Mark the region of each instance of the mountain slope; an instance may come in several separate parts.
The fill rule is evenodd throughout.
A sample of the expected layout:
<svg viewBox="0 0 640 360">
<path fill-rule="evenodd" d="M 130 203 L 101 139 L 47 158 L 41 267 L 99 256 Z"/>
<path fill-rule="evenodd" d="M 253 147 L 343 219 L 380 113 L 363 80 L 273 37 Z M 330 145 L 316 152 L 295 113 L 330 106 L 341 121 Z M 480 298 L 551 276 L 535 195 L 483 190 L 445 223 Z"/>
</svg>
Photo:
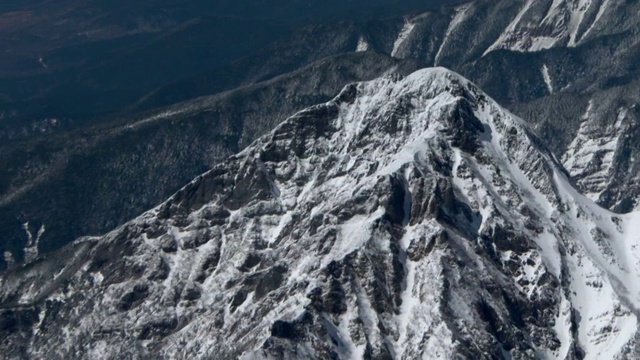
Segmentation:
<svg viewBox="0 0 640 360">
<path fill-rule="evenodd" d="M 327 99 L 348 82 L 372 79 L 400 62 L 443 65 L 467 77 L 510 110 L 528 121 L 541 139 L 565 165 L 579 189 L 605 207 L 623 214 L 639 207 L 640 146 L 634 140 L 640 125 L 635 109 L 640 102 L 637 64 L 640 59 L 638 25 L 629 14 L 638 13 L 637 2 L 593 1 L 587 6 L 589 14 L 602 7 L 602 13 L 597 19 L 584 15 L 582 29 L 592 28 L 588 34 L 576 33 L 579 41 L 570 46 L 566 29 L 540 22 L 551 12 L 555 18 L 570 18 L 580 1 L 476 1 L 415 15 L 419 7 L 409 9 L 406 17 L 379 18 L 309 26 L 247 58 L 206 74 L 200 74 L 157 89 L 140 100 L 120 118 L 107 118 L 97 127 L 87 127 L 74 131 L 62 130 L 67 119 L 51 116 L 43 126 L 27 126 L 27 134 L 54 129 L 59 133 L 45 134 L 28 141 L 0 143 L 0 228 L 4 229 L 0 252 L 9 251 L 20 260 L 29 238 L 23 224 L 34 236 L 44 226 L 39 251 L 51 251 L 79 236 L 102 234 L 163 200 L 187 181 L 228 154 L 237 152 L 292 112 Z M 492 45 L 508 36 L 512 29 L 527 36 L 561 36 L 547 49 L 529 49 Z M 322 84 L 322 76 L 310 76 L 309 86 L 298 87 L 285 79 L 316 70 L 319 63 L 336 75 L 328 84 Z M 126 134 L 121 125 L 138 121 L 146 116 L 133 111 L 149 110 L 153 117 L 167 110 L 177 112 Z M 218 93 L 243 86 L 228 93 L 205 97 L 217 105 L 203 105 L 202 112 L 183 109 L 199 102 L 192 97 Z M 294 97 L 302 91 L 294 106 L 283 106 L 277 95 L 281 90 Z M 190 33 L 205 23 L 194 22 L 174 35 Z M 592 144 L 604 143 L 608 147 L 599 152 Z M 248 90 L 268 84 L 267 92 Z M 101 76 L 111 73 L 92 66 Z M 175 67 L 188 72 L 199 67 Z M 20 135 L 4 133 L 0 137 L 11 138 Z M 60 96 L 69 98 L 67 91 L 59 91 Z M 100 56 L 100 62 L 115 60 Z M 177 38 L 159 36 L 181 43 Z M 189 65 L 197 63 L 187 57 Z"/>
<path fill-rule="evenodd" d="M 458 74 L 439 68 L 421 70 L 403 78 L 397 75 L 348 86 L 333 100 L 297 113 L 250 146 L 193 181 L 163 204 L 101 238 L 84 238 L 54 253 L 34 259 L 3 274 L 0 282 L 2 350 L 18 349 L 21 357 L 110 358 L 157 356 L 172 358 L 368 358 L 436 358 L 444 356 L 479 359 L 575 359 L 626 358 L 638 352 L 637 316 L 640 303 L 640 262 L 637 254 L 639 214 L 618 215 L 601 208 L 573 188 L 563 168 L 523 123 Z"/>
<path fill-rule="evenodd" d="M 57 249 L 81 236 L 105 233 L 165 200 L 186 183 L 226 157 L 241 150 L 295 112 L 317 103 L 329 100 L 347 83 L 364 79 L 370 80 L 387 73 L 408 74 L 420 67 L 415 62 L 398 60 L 376 53 L 351 53 L 323 60 L 274 79 L 213 96 L 204 97 L 139 115 L 113 121 L 103 126 L 92 127 L 69 133 L 46 137 L 23 143 L 0 146 L 0 227 L 3 231 L 0 252 L 10 251 L 15 259 L 22 259 L 28 236 L 23 225 L 28 222 L 28 229 L 35 234 L 44 226 L 45 230 L 36 246 L 42 252 Z"/>
</svg>

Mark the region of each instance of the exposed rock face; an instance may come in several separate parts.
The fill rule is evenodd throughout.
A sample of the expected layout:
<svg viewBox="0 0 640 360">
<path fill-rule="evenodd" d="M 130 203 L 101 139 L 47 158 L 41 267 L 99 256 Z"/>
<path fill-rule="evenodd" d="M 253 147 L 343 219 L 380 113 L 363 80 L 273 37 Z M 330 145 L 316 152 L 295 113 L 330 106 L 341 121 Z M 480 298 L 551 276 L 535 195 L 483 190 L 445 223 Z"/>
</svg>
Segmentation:
<svg viewBox="0 0 640 360">
<path fill-rule="evenodd" d="M 297 113 L 251 146 L 193 181 L 163 204 L 101 238 L 84 238 L 58 252 L 9 271 L 0 278 L 2 353 L 28 358 L 233 358 L 260 359 L 331 358 L 402 359 L 429 358 L 501 359 L 576 359 L 627 358 L 638 352 L 637 316 L 640 297 L 638 214 L 616 215 L 601 208 L 573 189 L 562 166 L 543 148 L 522 121 L 500 107 L 474 85 L 451 71 L 437 68 L 347 86 L 334 100 Z"/>
</svg>

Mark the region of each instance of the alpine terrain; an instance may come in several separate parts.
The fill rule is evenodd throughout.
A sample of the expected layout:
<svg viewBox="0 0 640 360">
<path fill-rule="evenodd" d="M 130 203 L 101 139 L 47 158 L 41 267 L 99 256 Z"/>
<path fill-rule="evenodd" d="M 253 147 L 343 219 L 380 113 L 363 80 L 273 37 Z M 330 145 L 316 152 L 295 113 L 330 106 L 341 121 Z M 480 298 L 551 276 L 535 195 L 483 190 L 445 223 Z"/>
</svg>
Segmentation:
<svg viewBox="0 0 640 360">
<path fill-rule="evenodd" d="M 0 32 L 0 170 L 0 254 L 22 263 L 29 252 L 48 253 L 84 236 L 102 235 L 164 201 L 190 180 L 252 143 L 297 111 L 329 100 L 348 83 L 372 80 L 390 72 L 405 75 L 425 66 L 445 66 L 471 80 L 507 109 L 527 121 L 540 140 L 566 168 L 577 189 L 603 207 L 622 214 L 640 210 L 640 52 L 640 2 L 628 0 L 370 0 L 366 1 L 292 0 L 264 3 L 254 0 L 140 0 L 133 2 L 110 0 L 4 0 L 0 13 Z M 0 272 L 9 264 L 0 256 Z"/>
<path fill-rule="evenodd" d="M 582 195 L 560 161 L 546 149 L 524 121 L 503 108 L 471 82 L 445 68 L 428 68 L 404 76 L 393 74 L 346 86 L 335 99 L 297 113 L 243 150 L 198 177 L 165 202 L 102 237 L 85 237 L 48 254 L 26 253 L 26 264 L 12 264 L 0 277 L 0 353 L 10 358 L 72 359 L 77 358 L 340 359 L 633 359 L 640 351 L 640 213 L 616 214 L 596 204 L 591 196 Z M 581 39 L 570 34 L 557 41 L 575 42 Z M 507 37 L 495 47 L 514 43 Z"/>
</svg>

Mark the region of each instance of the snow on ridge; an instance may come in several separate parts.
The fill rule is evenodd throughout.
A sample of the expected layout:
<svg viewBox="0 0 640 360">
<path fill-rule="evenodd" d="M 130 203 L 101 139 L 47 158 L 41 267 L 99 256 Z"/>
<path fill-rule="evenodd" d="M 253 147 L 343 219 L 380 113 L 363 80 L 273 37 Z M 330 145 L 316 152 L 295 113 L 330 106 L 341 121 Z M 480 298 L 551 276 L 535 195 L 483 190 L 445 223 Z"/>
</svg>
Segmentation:
<svg viewBox="0 0 640 360">
<path fill-rule="evenodd" d="M 587 355 L 586 359 L 597 359 L 611 356 L 618 351 L 622 351 L 633 338 L 636 331 L 640 306 L 640 258 L 637 254 L 640 247 L 640 235 L 636 232 L 639 228 L 640 211 L 623 217 L 602 208 L 575 190 L 556 165 L 552 163 L 553 173 L 553 180 L 563 201 L 570 208 L 569 212 L 562 215 L 547 214 L 551 218 L 558 216 L 550 225 L 555 222 L 563 223 L 573 230 L 570 236 L 555 234 L 569 243 L 582 249 L 582 255 L 564 255 L 562 261 L 568 263 L 570 269 L 574 269 L 570 275 L 573 294 L 571 301 L 574 308 L 583 313 L 579 330 L 580 343 Z M 529 193 L 538 199 L 532 203 L 546 203 L 549 199 L 537 189 L 530 188 L 528 177 L 514 176 L 513 180 L 520 181 L 518 188 L 529 189 Z M 621 332 L 605 341 L 596 339 L 603 335 L 585 330 L 596 326 L 604 328 L 609 325 Z M 611 313 L 618 307 L 627 308 L 627 312 L 611 319 Z M 493 146 L 498 152 L 500 141 L 493 141 Z M 539 237 L 539 243 L 541 250 L 546 246 L 540 242 L 548 240 Z M 590 285 L 595 280 L 601 282 L 595 288 Z M 512 166 L 511 174 L 514 175 L 520 171 Z M 599 303 L 596 308 L 591 305 L 595 302 Z M 603 237 L 609 241 L 603 244 Z M 560 243 L 559 247 L 569 245 Z M 583 299 L 591 299 L 585 303 Z"/>
<path fill-rule="evenodd" d="M 550 94 L 554 94 L 554 89 L 551 77 L 550 78 L 549 70 L 546 64 L 543 64 L 542 69 L 541 69 L 544 81 Z"/>
<path fill-rule="evenodd" d="M 402 45 L 406 42 L 409 37 L 417 24 L 410 22 L 407 18 L 404 24 L 394 43 L 393 48 L 390 55 L 393 57 L 397 57 Z"/>
</svg>

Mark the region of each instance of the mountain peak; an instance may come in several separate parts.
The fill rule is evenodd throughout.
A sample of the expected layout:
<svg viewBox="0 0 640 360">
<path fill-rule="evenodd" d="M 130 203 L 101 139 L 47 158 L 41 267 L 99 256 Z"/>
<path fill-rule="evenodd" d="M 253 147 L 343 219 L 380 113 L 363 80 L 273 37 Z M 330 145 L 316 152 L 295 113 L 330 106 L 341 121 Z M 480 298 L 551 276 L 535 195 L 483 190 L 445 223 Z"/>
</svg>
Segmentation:
<svg viewBox="0 0 640 360">
<path fill-rule="evenodd" d="M 634 284 L 640 283 L 639 261 L 633 250 L 640 242 L 633 234 L 635 215 L 619 216 L 602 209 L 573 189 L 556 160 L 538 144 L 522 121 L 503 109 L 470 82 L 445 68 L 425 69 L 403 78 L 395 76 L 349 85 L 335 99 L 297 113 L 246 149 L 194 180 L 165 203 L 103 237 L 84 239 L 62 250 L 70 260 L 63 264 L 55 261 L 61 254 L 44 257 L 1 277 L 0 298 L 3 319 L 16 319 L 6 327 L 6 350 L 27 339 L 33 346 L 23 350 L 35 358 L 55 349 L 63 357 L 92 357 L 110 350 L 114 356 L 161 354 L 166 357 L 271 359 L 276 358 L 437 358 L 446 355 L 468 358 L 602 358 L 623 357 L 637 350 L 636 308 L 640 295 Z"/>
</svg>

